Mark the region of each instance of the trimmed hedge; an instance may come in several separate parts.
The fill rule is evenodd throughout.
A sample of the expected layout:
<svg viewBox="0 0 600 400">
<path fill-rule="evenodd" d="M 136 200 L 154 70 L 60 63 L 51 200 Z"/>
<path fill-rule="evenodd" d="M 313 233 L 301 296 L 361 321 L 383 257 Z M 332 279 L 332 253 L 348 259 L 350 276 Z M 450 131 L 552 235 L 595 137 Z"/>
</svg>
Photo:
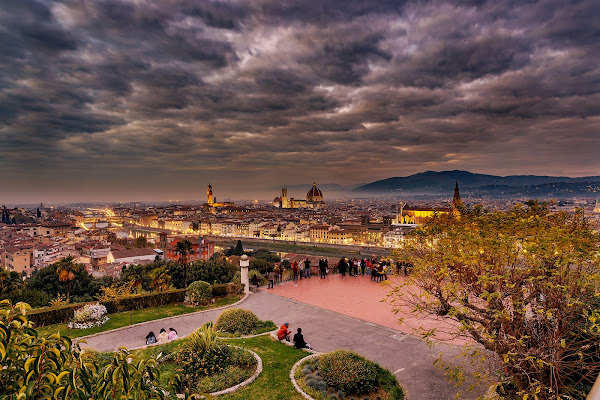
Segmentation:
<svg viewBox="0 0 600 400">
<path fill-rule="evenodd" d="M 212 291 L 212 295 L 213 297 L 226 296 L 229 292 L 229 285 L 231 284 L 214 284 L 212 285 L 211 286 Z"/>
<path fill-rule="evenodd" d="M 181 303 L 185 300 L 186 290 L 184 289 L 176 289 L 168 291 L 148 293 L 130 296 L 124 298 L 102 302 L 101 304 L 105 305 L 109 314 L 119 312 L 153 307 L 170 304 Z"/>
<path fill-rule="evenodd" d="M 171 291 L 147 293 L 143 294 L 129 296 L 121 299 L 99 302 L 106 307 L 109 314 L 126 311 L 179 303 L 183 303 L 186 295 L 186 289 L 176 289 Z M 77 309 L 88 303 L 75 303 L 62 306 L 45 308 L 30 311 L 28 314 L 29 320 L 35 323 L 37 327 L 68 322 L 73 318 L 75 309 Z M 216 296 L 214 286 L 218 286 L 217 293 L 226 293 L 222 296 L 230 294 L 239 294 L 243 292 L 243 285 L 234 283 L 213 285 L 213 296 Z"/>
<path fill-rule="evenodd" d="M 83 306 L 86 303 L 74 303 L 61 306 L 39 309 L 30 311 L 27 315 L 29 320 L 34 323 L 38 327 L 60 323 L 68 322 L 73 318 L 75 310 Z"/>
</svg>

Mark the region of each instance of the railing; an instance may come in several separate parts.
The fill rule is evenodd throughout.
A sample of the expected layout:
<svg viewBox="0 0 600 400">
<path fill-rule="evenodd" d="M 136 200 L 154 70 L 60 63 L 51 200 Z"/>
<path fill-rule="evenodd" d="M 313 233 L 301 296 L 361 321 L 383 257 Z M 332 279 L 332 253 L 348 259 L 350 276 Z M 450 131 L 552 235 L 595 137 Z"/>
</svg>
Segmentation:
<svg viewBox="0 0 600 400">
<path fill-rule="evenodd" d="M 600 400 L 600 374 L 596 379 L 595 383 L 592 388 L 587 397 L 587 400 Z"/>
</svg>

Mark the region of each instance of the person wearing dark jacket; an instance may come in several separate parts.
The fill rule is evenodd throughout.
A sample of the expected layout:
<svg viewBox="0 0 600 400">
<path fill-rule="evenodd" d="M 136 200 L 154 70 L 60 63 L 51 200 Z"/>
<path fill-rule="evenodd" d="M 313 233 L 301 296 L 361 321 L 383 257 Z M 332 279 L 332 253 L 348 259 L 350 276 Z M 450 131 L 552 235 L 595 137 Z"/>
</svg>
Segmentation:
<svg viewBox="0 0 600 400">
<path fill-rule="evenodd" d="M 146 337 L 146 345 L 148 345 L 156 343 L 156 337 L 153 331 L 150 331 Z"/>
<path fill-rule="evenodd" d="M 310 349 L 310 348 L 309 344 L 305 342 L 303 337 L 301 328 L 298 328 L 296 333 L 293 338 L 294 346 L 295 347 L 299 349 L 306 348 Z"/>
<path fill-rule="evenodd" d="M 326 263 L 324 259 L 320 259 L 319 262 L 319 266 L 320 278 L 322 279 L 326 279 L 326 270 L 327 268 Z"/>
</svg>

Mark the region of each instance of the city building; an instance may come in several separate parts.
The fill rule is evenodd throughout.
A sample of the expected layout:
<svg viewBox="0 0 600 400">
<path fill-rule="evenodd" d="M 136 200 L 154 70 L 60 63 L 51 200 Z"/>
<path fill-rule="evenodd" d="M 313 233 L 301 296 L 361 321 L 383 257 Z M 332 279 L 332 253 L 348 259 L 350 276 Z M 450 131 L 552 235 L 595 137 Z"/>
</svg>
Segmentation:
<svg viewBox="0 0 600 400">
<path fill-rule="evenodd" d="M 168 260 L 178 261 L 180 256 L 176 251 L 177 245 L 181 240 L 188 240 L 192 246 L 193 253 L 187 256 L 188 261 L 205 260 L 210 259 L 215 252 L 214 242 L 206 241 L 201 237 L 182 237 L 174 240 L 167 244 L 165 255 Z"/>
<path fill-rule="evenodd" d="M 282 188 L 281 196 L 274 199 L 272 203 L 275 206 L 284 209 L 302 209 L 306 208 L 311 209 L 321 209 L 325 204 L 321 190 L 316 186 L 316 182 L 313 182 L 313 186 L 307 193 L 305 199 L 288 198 L 288 193 L 287 188 Z"/>
</svg>

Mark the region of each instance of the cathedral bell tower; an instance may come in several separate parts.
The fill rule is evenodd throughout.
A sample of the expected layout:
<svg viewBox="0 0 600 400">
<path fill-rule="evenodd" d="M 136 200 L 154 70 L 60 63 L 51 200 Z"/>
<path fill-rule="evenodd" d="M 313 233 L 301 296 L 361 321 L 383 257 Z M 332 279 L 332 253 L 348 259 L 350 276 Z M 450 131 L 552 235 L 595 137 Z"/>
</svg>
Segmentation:
<svg viewBox="0 0 600 400">
<path fill-rule="evenodd" d="M 453 210 L 457 210 L 457 209 L 462 203 L 459 192 L 458 182 L 456 180 L 456 184 L 455 186 L 453 200 L 452 202 Z"/>
</svg>

